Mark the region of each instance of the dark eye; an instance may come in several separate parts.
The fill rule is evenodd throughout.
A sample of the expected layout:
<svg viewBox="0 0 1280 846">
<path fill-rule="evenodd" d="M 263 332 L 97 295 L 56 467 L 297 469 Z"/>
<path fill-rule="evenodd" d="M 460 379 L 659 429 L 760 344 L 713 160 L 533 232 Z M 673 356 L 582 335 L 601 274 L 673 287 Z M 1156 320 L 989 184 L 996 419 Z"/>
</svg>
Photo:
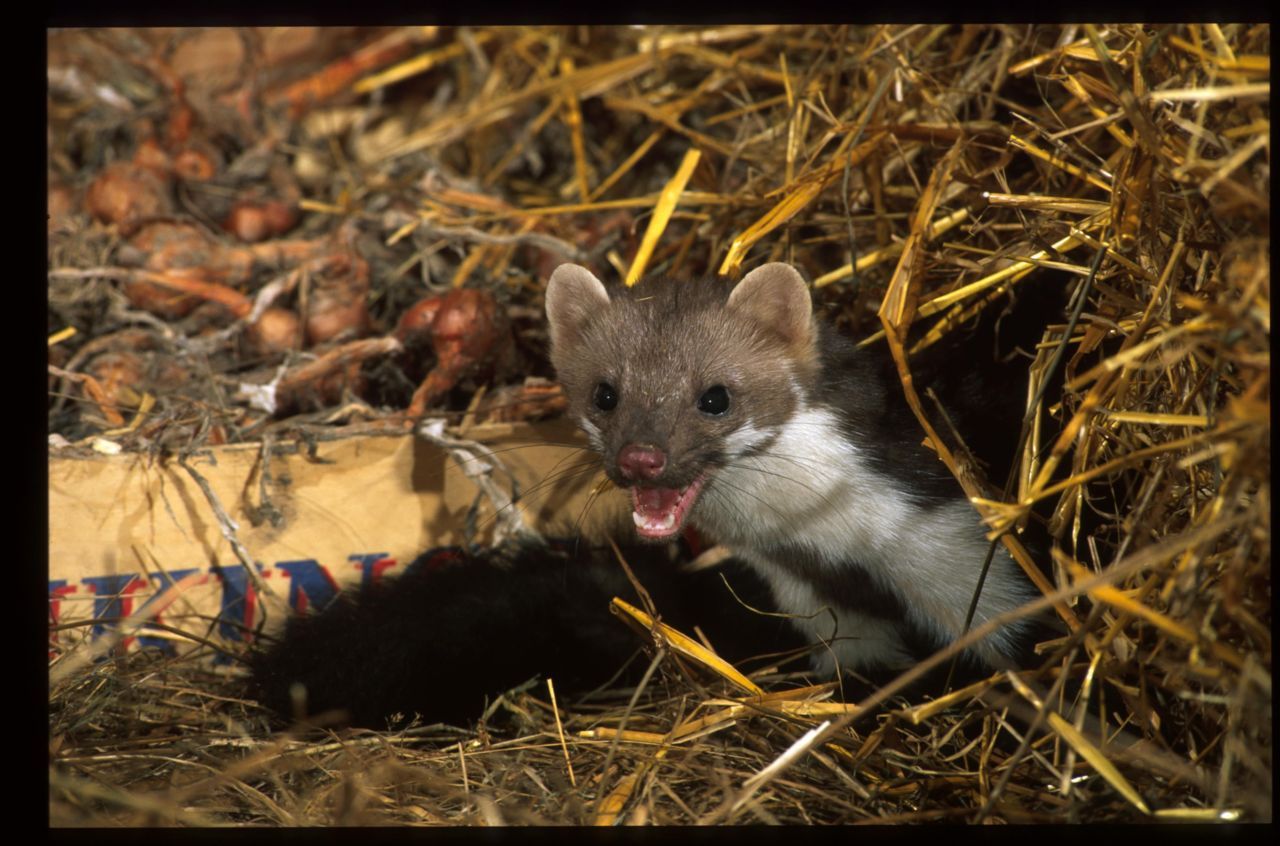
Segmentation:
<svg viewBox="0 0 1280 846">
<path fill-rule="evenodd" d="M 727 388 L 721 385 L 716 385 L 706 390 L 699 398 L 697 404 L 698 410 L 709 415 L 721 415 L 728 411 L 730 404 L 730 398 Z"/>
<path fill-rule="evenodd" d="M 607 412 L 612 410 L 618 405 L 618 396 L 617 392 L 613 386 L 604 382 L 600 382 L 595 388 L 592 399 L 594 404 L 599 410 Z"/>
</svg>

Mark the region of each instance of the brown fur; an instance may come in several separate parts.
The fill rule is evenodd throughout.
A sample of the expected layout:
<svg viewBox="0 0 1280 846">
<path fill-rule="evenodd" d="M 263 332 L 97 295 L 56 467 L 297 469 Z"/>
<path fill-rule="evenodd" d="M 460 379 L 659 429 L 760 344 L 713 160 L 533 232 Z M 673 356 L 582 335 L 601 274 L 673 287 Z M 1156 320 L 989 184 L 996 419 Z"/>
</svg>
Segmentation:
<svg viewBox="0 0 1280 846">
<path fill-rule="evenodd" d="M 630 443 L 654 445 L 668 454 L 667 466 L 657 484 L 672 487 L 687 485 L 704 464 L 717 465 L 725 437 L 749 423 L 760 430 L 776 429 L 790 418 L 816 370 L 815 335 L 808 292 L 798 274 L 782 265 L 767 265 L 744 278 L 731 298 L 732 282 L 715 280 L 689 283 L 654 276 L 629 289 L 619 284 L 603 285 L 584 269 L 569 265 L 557 269 L 548 286 L 547 301 L 552 340 L 551 358 L 569 401 L 572 416 L 601 432 L 601 450 L 609 477 L 623 484 L 616 462 L 618 450 Z M 711 417 L 696 410 L 701 393 L 718 384 L 729 389 L 731 407 L 722 417 Z M 617 389 L 620 404 L 607 416 L 593 405 L 594 389 L 603 381 Z M 794 281 L 780 278 L 780 267 L 794 275 Z"/>
</svg>

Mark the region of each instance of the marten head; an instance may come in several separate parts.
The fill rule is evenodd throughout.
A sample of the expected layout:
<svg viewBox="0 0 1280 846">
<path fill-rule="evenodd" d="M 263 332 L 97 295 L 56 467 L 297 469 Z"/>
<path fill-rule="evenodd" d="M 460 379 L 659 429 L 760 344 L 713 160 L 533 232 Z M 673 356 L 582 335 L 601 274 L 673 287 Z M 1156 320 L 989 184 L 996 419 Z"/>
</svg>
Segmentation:
<svg viewBox="0 0 1280 846">
<path fill-rule="evenodd" d="M 633 287 L 603 283 L 586 268 L 568 263 L 555 269 L 546 290 L 552 361 L 569 400 L 570 412 L 602 457 L 607 475 L 618 485 L 631 489 L 636 527 L 642 537 L 660 541 L 677 534 L 704 487 L 727 462 L 766 449 L 799 406 L 817 368 L 815 328 L 809 291 L 801 275 L 789 265 L 773 262 L 750 272 L 735 285 L 716 279 L 686 282 L 659 277 L 648 278 Z"/>
</svg>

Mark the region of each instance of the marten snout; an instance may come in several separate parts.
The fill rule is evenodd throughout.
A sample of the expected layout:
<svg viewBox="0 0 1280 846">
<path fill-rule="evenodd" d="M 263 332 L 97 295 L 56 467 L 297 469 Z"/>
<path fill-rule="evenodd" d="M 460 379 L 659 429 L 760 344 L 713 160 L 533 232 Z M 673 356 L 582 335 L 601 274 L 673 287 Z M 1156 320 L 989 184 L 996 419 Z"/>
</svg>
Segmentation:
<svg viewBox="0 0 1280 846">
<path fill-rule="evenodd" d="M 656 479 L 666 467 L 666 454 L 658 446 L 648 445 L 628 444 L 619 451 L 617 458 L 617 465 L 620 472 L 627 480 L 643 481 Z"/>
</svg>

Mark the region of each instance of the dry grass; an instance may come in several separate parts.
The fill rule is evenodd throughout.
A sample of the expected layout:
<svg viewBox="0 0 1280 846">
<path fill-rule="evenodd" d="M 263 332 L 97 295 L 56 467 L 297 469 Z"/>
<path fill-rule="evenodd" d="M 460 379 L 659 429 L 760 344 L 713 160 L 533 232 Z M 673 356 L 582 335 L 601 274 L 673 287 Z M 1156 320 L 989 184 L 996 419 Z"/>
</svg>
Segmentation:
<svg viewBox="0 0 1280 846">
<path fill-rule="evenodd" d="M 443 32 L 398 73 L 410 92 L 447 90 L 434 105 L 410 95 L 355 101 L 365 117 L 344 138 L 358 154 L 343 179 L 315 190 L 311 210 L 356 219 L 386 245 L 373 274 L 386 291 L 412 267 L 446 282 L 502 288 L 511 302 L 536 304 L 554 248 L 522 238 L 548 235 L 625 274 L 647 268 L 675 274 L 730 272 L 771 259 L 791 260 L 812 272 L 824 310 L 878 344 L 881 334 L 909 372 L 905 328 L 920 317 L 963 314 L 1002 302 L 995 294 L 1039 282 L 1038 266 L 1064 269 L 1085 294 L 1074 326 L 1049 327 L 1031 372 L 1043 375 L 1060 349 L 1065 388 L 1030 405 L 1026 458 L 1010 481 L 984 479 L 943 431 L 935 444 L 996 531 L 1018 527 L 1036 506 L 1052 516 L 1054 578 L 1041 586 L 1072 634 L 1043 648 L 1043 667 L 995 676 L 938 702 L 901 700 L 895 684 L 853 707 L 824 704 L 825 688 L 760 699 L 708 672 L 677 673 L 667 645 L 647 686 L 553 713 L 544 685 L 502 699 L 495 708 L 511 719 L 464 732 L 434 727 L 300 739 L 266 736 L 262 712 L 238 697 L 238 674 L 210 670 L 207 648 L 177 660 L 133 654 L 89 665 L 51 685 L 51 818 L 54 824 L 592 823 L 1199 820 L 1272 819 L 1269 350 L 1269 26 L 1204 24 L 1165 26 L 1047 26 L 725 27 L 699 31 L 514 29 Z M 50 235 L 53 265 L 99 265 L 83 231 Z M 326 156 L 330 141 L 303 133 L 299 146 Z M 386 83 L 382 75 L 354 85 L 364 92 Z M 86 646 L 63 643 L 58 662 Z M 1002 540 L 1024 556 L 1014 531 Z"/>
</svg>

